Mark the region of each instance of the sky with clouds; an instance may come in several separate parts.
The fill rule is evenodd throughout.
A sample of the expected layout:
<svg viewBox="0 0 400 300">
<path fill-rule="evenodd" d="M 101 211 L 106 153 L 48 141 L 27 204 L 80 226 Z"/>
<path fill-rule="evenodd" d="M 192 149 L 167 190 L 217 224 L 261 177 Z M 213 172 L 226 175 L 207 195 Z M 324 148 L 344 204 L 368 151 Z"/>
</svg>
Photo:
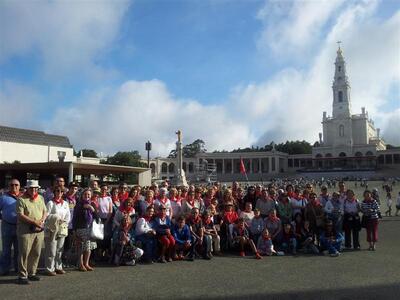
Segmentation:
<svg viewBox="0 0 400 300">
<path fill-rule="evenodd" d="M 144 143 L 149 139 L 153 144 L 152 156 L 165 155 L 174 147 L 176 129 L 182 129 L 185 144 L 200 138 L 205 141 L 207 150 L 225 150 L 297 139 L 315 142 L 321 129 L 322 111 L 331 115 L 333 67 L 339 39 L 346 60 L 351 89 L 352 112 L 359 113 L 364 106 L 388 143 L 400 145 L 400 11 L 400 1 L 356 0 L 277 1 L 245 0 L 150 0 L 22 1 L 2 0 L 0 4 L 0 125 L 34 129 L 68 136 L 76 149 L 91 148 L 106 154 L 112 154 L 120 150 L 138 150 L 144 154 Z"/>
</svg>

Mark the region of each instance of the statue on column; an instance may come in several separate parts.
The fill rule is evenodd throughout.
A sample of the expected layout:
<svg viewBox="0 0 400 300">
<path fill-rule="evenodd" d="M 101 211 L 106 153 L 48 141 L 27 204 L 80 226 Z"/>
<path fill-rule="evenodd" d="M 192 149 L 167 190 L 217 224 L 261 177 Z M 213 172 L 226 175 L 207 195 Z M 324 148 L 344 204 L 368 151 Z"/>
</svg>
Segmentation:
<svg viewBox="0 0 400 300">
<path fill-rule="evenodd" d="M 178 185 L 183 186 L 181 185 L 187 186 L 187 183 L 184 170 L 183 169 L 183 153 L 182 148 L 183 150 L 182 143 L 182 132 L 183 131 L 179 130 L 175 132 L 177 134 L 178 140 L 176 143 L 176 161 L 177 159 L 176 167 L 175 176 L 173 181 L 175 185 Z"/>
</svg>

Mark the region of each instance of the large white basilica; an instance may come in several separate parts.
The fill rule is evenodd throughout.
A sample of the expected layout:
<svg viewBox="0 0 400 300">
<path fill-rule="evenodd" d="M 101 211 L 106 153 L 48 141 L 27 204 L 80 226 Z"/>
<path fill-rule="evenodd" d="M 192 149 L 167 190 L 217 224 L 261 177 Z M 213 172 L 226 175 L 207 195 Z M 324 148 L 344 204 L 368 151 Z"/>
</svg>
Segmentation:
<svg viewBox="0 0 400 300">
<path fill-rule="evenodd" d="M 334 164 L 332 159 L 341 159 L 343 165 L 343 159 L 346 159 L 347 165 L 351 159 L 358 165 L 365 164 L 369 157 L 376 156 L 377 151 L 385 150 L 386 146 L 380 135 L 380 129 L 375 127 L 373 122 L 369 117 L 365 107 L 362 108 L 360 114 L 352 114 L 351 103 L 350 83 L 346 71 L 346 64 L 343 55 L 343 50 L 339 47 L 336 55 L 334 78 L 332 88 L 333 92 L 332 111 L 332 116 L 328 116 L 326 112 L 323 112 L 322 124 L 323 126 L 323 131 L 320 137 L 319 147 L 313 147 L 313 157 L 320 160 L 318 163 L 321 167 L 322 158 L 327 158 L 329 162 L 322 165 L 325 167 Z"/>
</svg>

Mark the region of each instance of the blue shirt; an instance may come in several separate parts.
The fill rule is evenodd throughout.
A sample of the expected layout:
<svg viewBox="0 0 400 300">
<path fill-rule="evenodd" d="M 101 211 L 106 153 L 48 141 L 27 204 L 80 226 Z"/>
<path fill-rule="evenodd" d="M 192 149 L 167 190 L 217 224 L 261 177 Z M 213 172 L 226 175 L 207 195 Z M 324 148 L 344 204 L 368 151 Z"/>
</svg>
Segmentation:
<svg viewBox="0 0 400 300">
<path fill-rule="evenodd" d="M 7 193 L 0 196 L 0 211 L 2 215 L 2 220 L 8 223 L 12 224 L 16 224 L 17 222 L 16 204 L 17 202 L 16 198 L 13 197 L 9 194 Z"/>
</svg>

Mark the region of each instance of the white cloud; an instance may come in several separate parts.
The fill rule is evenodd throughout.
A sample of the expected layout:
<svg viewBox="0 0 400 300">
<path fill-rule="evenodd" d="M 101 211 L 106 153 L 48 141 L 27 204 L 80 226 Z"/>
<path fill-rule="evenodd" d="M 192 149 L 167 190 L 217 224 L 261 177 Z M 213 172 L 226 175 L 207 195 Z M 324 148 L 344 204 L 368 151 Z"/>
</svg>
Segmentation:
<svg viewBox="0 0 400 300">
<path fill-rule="evenodd" d="M 315 43 L 321 35 L 324 27 L 339 7 L 343 4 L 344 0 L 306 1 L 284 1 L 275 0 L 271 1 L 266 1 L 265 5 L 258 11 L 257 18 L 265 24 L 258 40 L 258 46 L 262 49 L 271 49 L 273 53 L 279 57 L 290 54 L 290 58 L 294 55 L 300 57 L 309 49 L 315 45 Z"/>
<path fill-rule="evenodd" d="M 117 36 L 121 21 L 124 14 L 129 6 L 129 2 L 124 0 L 108 1 L 103 0 L 89 1 L 40 1 L 0 1 L 0 36 L 1 40 L 0 57 L 0 63 L 16 56 L 30 55 L 37 52 L 44 65 L 44 71 L 49 77 L 73 71 L 87 72 L 91 75 L 103 75 L 104 71 L 96 64 L 96 60 L 105 51 L 109 50 Z"/>
<path fill-rule="evenodd" d="M 221 149 L 230 149 L 246 146 L 254 140 L 247 127 L 241 122 L 232 118 L 223 107 L 216 105 L 203 105 L 194 100 L 177 99 L 172 96 L 163 82 L 156 80 L 150 81 L 130 81 L 126 82 L 116 89 L 105 90 L 82 100 L 83 105 L 71 108 L 60 109 L 55 115 L 54 121 L 50 126 L 59 133 L 68 135 L 77 148 L 84 147 L 94 148 L 99 151 L 111 154 L 119 150 L 138 150 L 142 152 L 146 141 L 150 140 L 153 144 L 153 150 L 152 155 L 167 155 L 175 146 L 176 136 L 174 132 L 180 128 L 183 132 L 184 143 L 190 143 L 199 138 L 205 140 L 208 150 Z"/>
</svg>

